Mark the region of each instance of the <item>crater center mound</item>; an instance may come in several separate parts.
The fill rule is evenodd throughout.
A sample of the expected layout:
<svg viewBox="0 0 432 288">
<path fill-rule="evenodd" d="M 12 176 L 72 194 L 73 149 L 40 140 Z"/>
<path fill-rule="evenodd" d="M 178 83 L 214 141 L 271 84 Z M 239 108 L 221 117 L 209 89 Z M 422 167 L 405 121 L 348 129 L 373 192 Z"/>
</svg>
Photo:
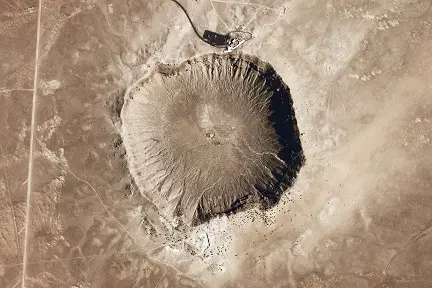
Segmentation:
<svg viewBox="0 0 432 288">
<path fill-rule="evenodd" d="M 168 217 L 179 216 L 188 224 L 197 225 L 219 214 L 230 212 L 256 204 L 266 209 L 277 203 L 283 192 L 291 186 L 304 161 L 300 139 L 289 89 L 271 66 L 253 56 L 233 54 L 208 54 L 191 59 L 177 66 L 158 65 L 151 75 L 137 82 L 127 91 L 121 113 L 122 125 L 122 135 L 127 154 L 130 170 L 141 193 L 148 198 Z"/>
</svg>

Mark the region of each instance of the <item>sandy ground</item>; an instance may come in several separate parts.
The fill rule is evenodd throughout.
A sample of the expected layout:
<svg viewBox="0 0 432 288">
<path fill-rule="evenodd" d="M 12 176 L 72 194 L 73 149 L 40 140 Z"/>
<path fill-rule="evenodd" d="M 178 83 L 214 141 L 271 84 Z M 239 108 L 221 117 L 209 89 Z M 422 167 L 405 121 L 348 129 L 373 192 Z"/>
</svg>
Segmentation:
<svg viewBox="0 0 432 288">
<path fill-rule="evenodd" d="M 198 40 L 180 9 L 170 1 L 102 1 L 90 0 L 74 1 L 0 1 L 0 287 L 354 287 L 432 287 L 432 81 L 432 20 L 431 1 L 394 0 L 384 1 L 234 1 L 182 0 L 199 30 L 212 29 L 224 34 L 241 24 L 253 33 L 253 39 L 242 45 L 241 52 L 256 55 L 271 64 L 291 89 L 306 162 L 295 184 L 277 207 L 265 213 L 252 210 L 217 219 L 197 228 L 176 229 L 176 224 L 158 216 L 156 208 L 138 193 L 130 176 L 119 132 L 122 126 L 117 116 L 120 100 L 129 86 L 149 73 L 156 62 L 178 63 L 196 55 L 220 51 Z"/>
</svg>

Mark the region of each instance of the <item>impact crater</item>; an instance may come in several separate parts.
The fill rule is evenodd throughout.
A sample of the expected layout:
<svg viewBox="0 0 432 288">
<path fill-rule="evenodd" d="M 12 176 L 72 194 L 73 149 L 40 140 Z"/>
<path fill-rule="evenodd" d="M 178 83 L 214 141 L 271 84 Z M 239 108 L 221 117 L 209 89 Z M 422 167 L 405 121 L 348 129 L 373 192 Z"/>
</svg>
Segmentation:
<svg viewBox="0 0 432 288">
<path fill-rule="evenodd" d="M 255 205 L 265 209 L 274 206 L 283 194 L 293 183 L 304 161 L 300 138 L 289 88 L 270 65 L 253 56 L 242 54 L 214 54 L 200 55 L 175 66 L 159 64 L 149 76 L 138 81 L 126 93 L 121 113 L 122 125 L 122 134 L 131 173 L 142 195 L 149 199 L 168 217 L 180 217 L 186 224 L 197 225 L 219 214 L 232 212 Z"/>
</svg>

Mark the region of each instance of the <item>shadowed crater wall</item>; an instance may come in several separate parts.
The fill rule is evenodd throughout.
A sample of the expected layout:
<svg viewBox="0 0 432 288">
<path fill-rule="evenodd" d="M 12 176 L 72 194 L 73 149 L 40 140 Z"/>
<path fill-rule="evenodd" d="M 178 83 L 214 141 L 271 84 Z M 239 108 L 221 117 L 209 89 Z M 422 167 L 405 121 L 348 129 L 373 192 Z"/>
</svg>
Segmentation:
<svg viewBox="0 0 432 288">
<path fill-rule="evenodd" d="M 283 192 L 291 186 L 304 161 L 300 139 L 289 89 L 271 66 L 255 57 L 241 54 L 208 54 L 191 59 L 177 66 L 158 65 L 150 76 L 140 80 L 127 90 L 121 114 L 122 122 L 122 135 L 126 149 L 130 170 L 143 196 L 150 199 L 166 216 L 180 216 L 184 222 L 194 225 L 207 221 L 216 215 L 244 208 L 258 203 L 262 208 L 269 208 L 276 204 Z"/>
</svg>

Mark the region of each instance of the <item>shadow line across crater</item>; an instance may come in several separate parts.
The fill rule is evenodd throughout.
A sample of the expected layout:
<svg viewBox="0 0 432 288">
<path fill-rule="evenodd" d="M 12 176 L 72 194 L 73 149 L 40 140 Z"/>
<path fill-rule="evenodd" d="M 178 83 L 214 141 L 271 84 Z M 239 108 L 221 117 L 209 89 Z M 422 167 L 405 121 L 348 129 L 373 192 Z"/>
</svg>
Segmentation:
<svg viewBox="0 0 432 288">
<path fill-rule="evenodd" d="M 259 192 L 259 196 L 250 194 L 235 200 L 227 210 L 214 214 L 206 212 L 201 208 L 205 205 L 200 204 L 197 208 L 195 224 L 203 223 L 208 221 L 218 214 L 228 214 L 242 210 L 255 204 L 259 204 L 261 209 L 269 209 L 277 205 L 282 194 L 293 185 L 298 173 L 305 162 L 305 159 L 301 143 L 299 131 L 289 87 L 283 81 L 271 65 L 265 62 L 264 70 L 258 66 L 264 63 L 249 62 L 251 69 L 258 72 L 258 78 L 265 83 L 265 87 L 273 93 L 268 102 L 269 108 L 268 119 L 272 125 L 277 136 L 280 147 L 277 157 L 285 162 L 286 166 L 284 170 L 278 165 L 274 166 L 272 172 L 276 181 L 264 183 L 257 183 L 253 186 Z M 258 58 L 250 57 L 256 61 L 260 61 Z"/>
</svg>

